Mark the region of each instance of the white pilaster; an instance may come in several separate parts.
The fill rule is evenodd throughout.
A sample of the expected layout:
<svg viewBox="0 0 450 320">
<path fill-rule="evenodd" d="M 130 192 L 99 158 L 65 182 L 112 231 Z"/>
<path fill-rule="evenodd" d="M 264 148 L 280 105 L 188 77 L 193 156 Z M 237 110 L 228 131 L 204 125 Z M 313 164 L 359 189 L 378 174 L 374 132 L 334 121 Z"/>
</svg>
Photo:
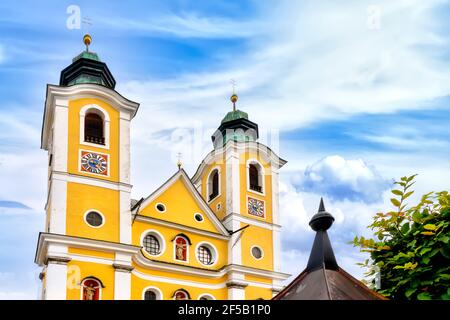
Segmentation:
<svg viewBox="0 0 450 320">
<path fill-rule="evenodd" d="M 130 196 L 130 192 L 122 190 L 119 191 L 120 211 L 119 221 L 120 227 L 119 233 L 120 237 L 120 242 L 126 244 L 131 244 L 132 239 L 131 224 L 132 222 L 130 206 L 131 201 Z"/>
<path fill-rule="evenodd" d="M 51 204 L 50 209 L 49 228 L 48 232 L 53 233 L 62 234 L 66 234 L 66 218 L 67 196 L 67 181 L 53 178 L 51 184 L 51 188 L 50 192 L 49 203 Z"/>
<path fill-rule="evenodd" d="M 130 113 L 122 111 L 120 113 L 120 125 L 119 123 L 120 129 L 119 133 L 120 138 L 119 163 L 119 172 L 120 182 L 128 184 L 130 183 Z"/>
<path fill-rule="evenodd" d="M 67 268 L 67 264 L 61 264 L 54 262 L 49 262 L 46 271 L 46 284 L 45 295 L 44 300 L 66 300 Z"/>
<path fill-rule="evenodd" d="M 233 234 L 228 242 L 228 264 L 233 264 L 242 265 L 242 260 L 241 237 L 241 231 Z M 239 229 L 241 224 L 239 220 L 231 219 L 224 223 L 225 228 L 229 230 L 235 231 Z"/>
<path fill-rule="evenodd" d="M 228 149 L 226 157 L 226 215 L 233 213 L 240 213 L 240 172 L 239 153 L 232 149 Z"/>
<path fill-rule="evenodd" d="M 126 270 L 121 270 L 116 268 L 115 272 L 114 289 L 114 299 L 117 300 L 130 300 L 131 298 L 131 272 Z"/>
<path fill-rule="evenodd" d="M 115 256 L 115 260 L 113 266 L 115 270 L 114 291 L 114 300 L 131 300 L 131 271 L 133 270 L 132 263 L 132 256 L 127 253 L 120 253 L 116 252 Z"/>
<path fill-rule="evenodd" d="M 67 172 L 68 146 L 68 100 L 56 99 L 55 104 L 54 118 L 53 125 L 53 141 L 52 145 L 53 149 L 52 152 L 53 156 L 52 163 L 54 171 Z"/>
<path fill-rule="evenodd" d="M 227 284 L 228 292 L 228 300 L 245 300 L 245 287 L 248 285 L 245 281 L 245 275 L 241 273 L 235 272 L 230 272 Z"/>
</svg>

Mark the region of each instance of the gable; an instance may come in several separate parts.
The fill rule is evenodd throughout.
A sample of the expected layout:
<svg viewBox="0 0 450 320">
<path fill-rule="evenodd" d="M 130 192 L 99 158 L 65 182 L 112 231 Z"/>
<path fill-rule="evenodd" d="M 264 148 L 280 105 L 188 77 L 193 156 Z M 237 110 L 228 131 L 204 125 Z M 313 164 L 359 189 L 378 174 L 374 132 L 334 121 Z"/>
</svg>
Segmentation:
<svg viewBox="0 0 450 320">
<path fill-rule="evenodd" d="M 195 188 L 185 173 L 180 171 L 170 179 L 154 193 L 144 200 L 139 209 L 138 214 L 194 228 L 221 234 L 228 235 L 226 230 L 195 189 Z M 165 208 L 164 213 L 156 209 L 158 204 L 163 204 Z M 199 213 L 203 217 L 203 221 L 200 222 L 195 219 L 195 215 Z"/>
</svg>

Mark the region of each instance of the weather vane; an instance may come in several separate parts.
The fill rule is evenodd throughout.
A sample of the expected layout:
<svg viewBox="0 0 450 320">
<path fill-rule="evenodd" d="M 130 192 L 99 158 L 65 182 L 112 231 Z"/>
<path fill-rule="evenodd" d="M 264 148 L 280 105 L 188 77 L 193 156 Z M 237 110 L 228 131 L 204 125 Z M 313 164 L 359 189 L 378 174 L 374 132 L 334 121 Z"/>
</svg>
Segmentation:
<svg viewBox="0 0 450 320">
<path fill-rule="evenodd" d="M 178 169 L 180 170 L 182 166 L 182 160 L 181 162 L 182 155 L 181 153 L 177 153 L 177 160 L 178 158 L 177 163 Z"/>
<path fill-rule="evenodd" d="M 232 86 L 232 95 L 230 99 L 232 101 L 233 105 L 233 111 L 236 111 L 236 103 L 238 99 L 238 97 L 236 93 L 235 94 L 236 81 L 234 79 L 230 79 L 230 83 Z"/>
</svg>

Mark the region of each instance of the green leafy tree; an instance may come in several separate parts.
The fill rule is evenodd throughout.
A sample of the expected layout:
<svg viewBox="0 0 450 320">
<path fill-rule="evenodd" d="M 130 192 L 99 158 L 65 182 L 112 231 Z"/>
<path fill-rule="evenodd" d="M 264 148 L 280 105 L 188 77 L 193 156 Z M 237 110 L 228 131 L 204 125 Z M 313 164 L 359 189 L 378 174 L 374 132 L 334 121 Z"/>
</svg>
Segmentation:
<svg viewBox="0 0 450 320">
<path fill-rule="evenodd" d="M 373 218 L 373 223 L 368 227 L 373 230 L 375 239 L 366 239 L 362 237 L 355 237 L 351 243 L 362 251 L 370 253 L 370 258 L 360 265 L 369 269 L 365 274 L 367 278 L 366 282 L 369 286 L 390 299 L 402 300 L 409 299 L 427 300 L 438 299 L 450 300 L 450 196 L 447 191 L 427 193 L 421 197 L 421 201 L 416 206 L 408 206 L 406 200 L 415 192 L 411 190 L 416 175 L 408 177 L 402 177 L 400 181 L 394 183 L 400 187 L 391 191 L 394 196 L 391 200 L 395 210 L 384 213 L 377 213 Z M 376 288 L 377 274 L 380 280 L 380 287 Z"/>
</svg>

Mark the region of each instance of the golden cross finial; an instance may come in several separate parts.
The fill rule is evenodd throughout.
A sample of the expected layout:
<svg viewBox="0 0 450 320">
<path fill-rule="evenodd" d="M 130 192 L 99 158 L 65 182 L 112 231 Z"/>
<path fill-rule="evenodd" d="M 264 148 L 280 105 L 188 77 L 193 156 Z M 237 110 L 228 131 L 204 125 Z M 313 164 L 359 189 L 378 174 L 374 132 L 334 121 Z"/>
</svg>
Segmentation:
<svg viewBox="0 0 450 320">
<path fill-rule="evenodd" d="M 182 155 L 183 154 L 179 153 L 177 155 L 178 160 L 177 161 L 177 166 L 179 170 L 180 170 L 182 166 L 182 162 L 181 159 Z"/>
<path fill-rule="evenodd" d="M 236 103 L 238 99 L 238 97 L 236 93 L 235 94 L 236 81 L 234 79 L 230 79 L 230 83 L 232 86 L 232 95 L 230 99 L 232 101 L 233 105 L 233 111 L 236 111 Z"/>
</svg>

